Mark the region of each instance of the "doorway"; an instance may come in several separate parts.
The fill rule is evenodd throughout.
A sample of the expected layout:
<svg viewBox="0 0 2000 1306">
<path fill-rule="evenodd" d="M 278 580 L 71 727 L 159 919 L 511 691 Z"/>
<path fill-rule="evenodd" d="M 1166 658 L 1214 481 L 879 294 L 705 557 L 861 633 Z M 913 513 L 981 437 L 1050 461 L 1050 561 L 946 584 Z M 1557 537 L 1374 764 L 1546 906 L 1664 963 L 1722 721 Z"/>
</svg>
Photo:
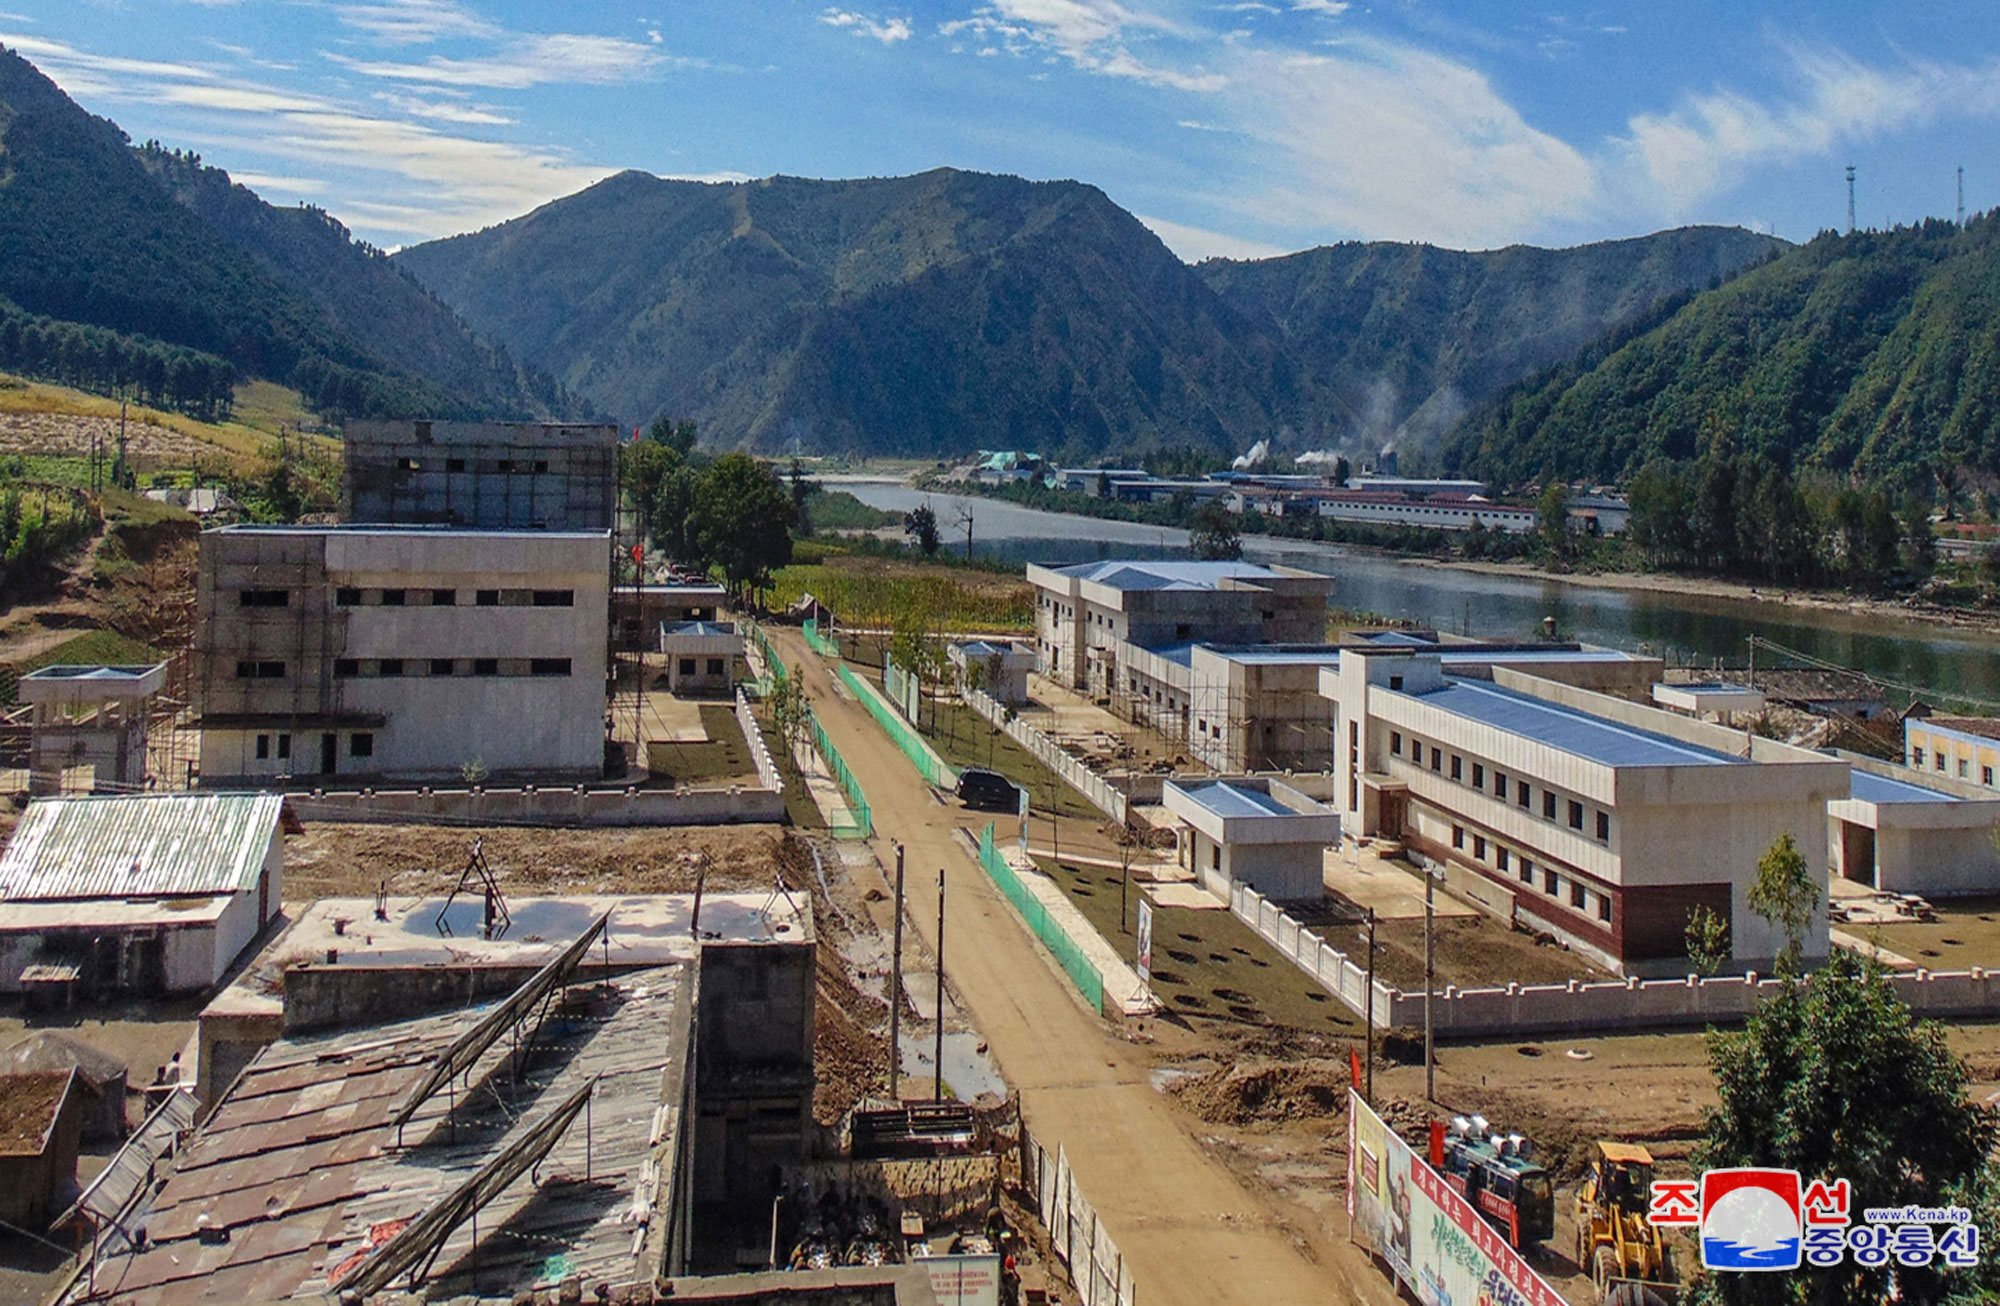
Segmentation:
<svg viewBox="0 0 2000 1306">
<path fill-rule="evenodd" d="M 333 775 L 336 770 L 338 745 L 338 737 L 336 733 L 327 732 L 321 734 L 320 743 L 319 775 Z"/>
</svg>

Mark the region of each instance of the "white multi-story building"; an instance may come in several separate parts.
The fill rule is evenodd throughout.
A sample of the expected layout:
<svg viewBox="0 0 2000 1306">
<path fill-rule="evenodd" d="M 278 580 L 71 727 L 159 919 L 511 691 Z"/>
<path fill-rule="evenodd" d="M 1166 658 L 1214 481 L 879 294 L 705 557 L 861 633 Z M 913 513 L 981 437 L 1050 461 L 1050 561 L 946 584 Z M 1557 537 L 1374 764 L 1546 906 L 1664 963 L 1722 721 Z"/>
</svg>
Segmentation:
<svg viewBox="0 0 2000 1306">
<path fill-rule="evenodd" d="M 1822 885 L 1828 864 L 1828 805 L 1850 795 L 1847 761 L 1499 667 L 1486 679 L 1447 674 L 1436 653 L 1344 650 L 1339 664 L 1320 670 L 1320 691 L 1332 704 L 1334 805 L 1355 834 L 1400 840 L 1493 911 L 1540 927 L 1624 973 L 1677 973 L 1685 968 L 1685 928 L 1695 908 L 1708 908 L 1729 924 L 1736 965 L 1764 970 L 1785 944 L 1781 931 L 1749 908 L 1747 896 L 1759 860 L 1779 836 L 1789 834 Z M 1828 938 L 1823 895 L 1804 942 L 1808 959 L 1826 955 Z"/>
<path fill-rule="evenodd" d="M 205 787 L 342 782 L 337 778 L 459 781 L 464 777 L 577 780 L 603 774 L 610 532 L 526 532 L 383 526 L 299 527 L 234 526 L 205 532 L 200 539 L 195 675 L 201 718 L 200 780 Z"/>
<path fill-rule="evenodd" d="M 1111 561 L 1062 567 L 1027 566 L 1027 578 L 1037 589 L 1037 660 L 1041 672 L 1073 688 L 1108 697 L 1122 682 L 1122 670 L 1135 650 L 1155 650 L 1196 641 L 1231 643 L 1296 643 L 1321 641 L 1325 636 L 1328 600 L 1335 584 L 1331 577 L 1284 567 L 1268 567 L 1242 561 L 1196 562 Z"/>
</svg>

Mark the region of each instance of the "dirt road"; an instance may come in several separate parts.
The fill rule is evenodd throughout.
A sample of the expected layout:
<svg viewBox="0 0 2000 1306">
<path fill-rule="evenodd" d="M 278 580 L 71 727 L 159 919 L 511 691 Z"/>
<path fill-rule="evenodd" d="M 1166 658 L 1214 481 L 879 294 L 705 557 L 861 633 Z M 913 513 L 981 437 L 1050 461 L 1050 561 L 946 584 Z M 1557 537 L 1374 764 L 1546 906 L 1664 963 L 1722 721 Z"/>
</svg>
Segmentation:
<svg viewBox="0 0 2000 1306">
<path fill-rule="evenodd" d="M 934 944 L 937 871 L 944 868 L 947 886 L 945 961 L 948 979 L 970 1010 L 1008 1081 L 1019 1091 L 1030 1130 L 1048 1146 L 1062 1143 L 1079 1182 L 1123 1252 L 1146 1306 L 1310 1306 L 1314 1303 L 1393 1303 L 1394 1295 L 1363 1255 L 1321 1232 L 1289 1229 L 1275 1204 L 1246 1188 L 1201 1145 L 1193 1122 L 1150 1086 L 1146 1053 L 1116 1036 L 1079 998 L 952 837 L 953 828 L 985 822 L 939 802 L 860 706 L 836 694 L 830 674 L 794 631 L 771 631 L 782 656 L 802 677 L 824 727 L 861 783 L 873 810 L 878 858 L 893 867 L 892 839 L 905 844 L 912 920 Z"/>
</svg>

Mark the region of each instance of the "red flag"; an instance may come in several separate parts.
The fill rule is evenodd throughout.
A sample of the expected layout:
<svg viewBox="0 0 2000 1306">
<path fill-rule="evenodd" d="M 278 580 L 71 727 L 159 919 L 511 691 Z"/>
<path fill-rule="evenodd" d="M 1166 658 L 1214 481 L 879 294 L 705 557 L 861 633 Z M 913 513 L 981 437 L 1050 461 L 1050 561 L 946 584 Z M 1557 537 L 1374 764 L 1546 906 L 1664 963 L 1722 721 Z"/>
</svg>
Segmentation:
<svg viewBox="0 0 2000 1306">
<path fill-rule="evenodd" d="M 643 546 L 636 544 L 631 547 L 631 553 L 635 566 L 643 566 Z"/>
<path fill-rule="evenodd" d="M 1357 1091 L 1361 1090 L 1363 1083 L 1363 1069 L 1360 1055 L 1357 1049 L 1350 1048 L 1350 1062 L 1352 1086 Z"/>
</svg>

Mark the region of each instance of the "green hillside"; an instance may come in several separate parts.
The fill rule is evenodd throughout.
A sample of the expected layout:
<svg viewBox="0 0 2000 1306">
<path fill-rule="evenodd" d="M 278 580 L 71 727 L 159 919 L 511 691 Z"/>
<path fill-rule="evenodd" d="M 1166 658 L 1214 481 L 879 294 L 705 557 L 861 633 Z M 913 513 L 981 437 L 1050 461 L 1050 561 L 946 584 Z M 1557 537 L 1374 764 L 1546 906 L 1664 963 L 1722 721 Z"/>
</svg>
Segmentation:
<svg viewBox="0 0 2000 1306">
<path fill-rule="evenodd" d="M 1828 233 L 1692 301 L 1652 328 L 1587 347 L 1579 356 L 1509 390 L 1456 428 L 1439 452 L 1442 465 L 1508 484 L 1548 475 L 1605 480 L 1629 477 L 1654 457 L 1691 461 L 1723 435 L 1744 455 L 1797 471 L 1812 469 L 1925 488 L 1942 468 L 2000 471 L 2000 221 L 1990 213 L 1959 227 L 1942 219 L 1886 232 Z"/>
</svg>

